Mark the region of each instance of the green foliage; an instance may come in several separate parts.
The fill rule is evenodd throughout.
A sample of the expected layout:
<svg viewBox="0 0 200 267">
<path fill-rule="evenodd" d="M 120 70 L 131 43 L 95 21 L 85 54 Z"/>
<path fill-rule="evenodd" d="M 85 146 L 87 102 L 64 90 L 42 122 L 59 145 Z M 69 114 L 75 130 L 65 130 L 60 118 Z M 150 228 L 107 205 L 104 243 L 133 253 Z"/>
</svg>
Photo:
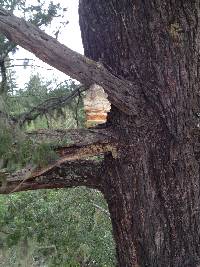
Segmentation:
<svg viewBox="0 0 200 267">
<path fill-rule="evenodd" d="M 34 24 L 38 26 L 45 25 L 43 26 L 47 26 L 53 20 L 51 19 L 60 15 L 58 14 L 59 10 L 61 10 L 60 4 L 53 4 L 53 1 L 50 2 L 46 8 L 45 2 L 47 1 L 41 1 L 37 2 L 40 4 L 36 5 L 31 5 L 26 8 L 27 11 L 32 13 L 29 13 L 30 15 L 29 21 Z"/>
<path fill-rule="evenodd" d="M 42 143 L 37 146 L 36 147 L 33 151 L 35 151 L 32 154 L 32 162 L 36 165 L 40 167 L 46 166 L 47 165 L 54 161 L 58 158 L 58 155 L 54 152 L 53 147 L 53 145 L 46 143 Z"/>
<path fill-rule="evenodd" d="M 0 129 L 0 138 L 1 142 L 0 147 L 0 153 L 1 157 L 5 158 L 6 153 L 7 155 L 8 148 L 12 146 L 12 135 L 11 130 L 7 127 L 3 125 L 2 124 L 1 122 Z"/>
<path fill-rule="evenodd" d="M 4 125 L 1 125 L 0 130 L 0 141 L 1 139 L 0 148 L 0 159 L 5 163 L 0 168 L 5 168 L 9 171 L 13 171 L 17 169 L 21 168 L 31 163 L 32 165 L 42 167 L 47 165 L 53 161 L 57 159 L 57 154 L 53 151 L 54 146 L 52 144 L 48 143 L 35 144 L 32 140 L 25 140 L 22 132 L 20 131 L 17 132 L 16 130 Z"/>
<path fill-rule="evenodd" d="M 37 74 L 31 77 L 25 88 L 17 91 L 16 94 L 9 98 L 7 98 L 7 105 L 9 110 L 12 115 L 17 115 L 23 112 L 27 112 L 31 110 L 40 104 L 49 99 L 54 99 L 63 96 L 67 96 L 71 94 L 73 90 L 77 89 L 77 85 L 72 81 L 68 80 L 56 86 L 56 81 L 45 81 Z M 83 127 L 84 125 L 85 117 L 83 109 L 82 95 L 79 97 L 74 98 L 71 102 L 66 105 L 58 105 L 55 109 L 48 111 L 48 104 L 45 111 L 45 106 L 43 106 L 44 112 L 40 117 L 35 120 L 29 122 L 28 129 L 47 128 L 70 128 Z"/>
<path fill-rule="evenodd" d="M 111 231 L 111 226 L 109 217 L 101 211 L 96 209 L 93 203 L 97 203 L 106 209 L 106 204 L 102 196 L 99 192 L 89 190 L 85 188 L 78 188 L 69 190 L 57 190 L 22 193 L 0 198 L 1 207 L 0 212 L 1 217 L 0 222 L 0 229 L 8 234 L 0 236 L 0 243 L 4 244 L 4 249 L 8 248 L 12 249 L 11 257 L 14 250 L 16 251 L 18 245 L 22 246 L 23 242 L 27 240 L 26 244 L 29 248 L 33 258 L 46 262 L 47 266 L 80 266 L 87 263 L 85 266 L 101 267 L 110 267 L 115 266 L 114 253 L 114 249 Z M 23 257 L 30 257 L 28 250 Z M 17 259 L 13 259 L 13 267 L 15 262 L 16 264 Z"/>
</svg>

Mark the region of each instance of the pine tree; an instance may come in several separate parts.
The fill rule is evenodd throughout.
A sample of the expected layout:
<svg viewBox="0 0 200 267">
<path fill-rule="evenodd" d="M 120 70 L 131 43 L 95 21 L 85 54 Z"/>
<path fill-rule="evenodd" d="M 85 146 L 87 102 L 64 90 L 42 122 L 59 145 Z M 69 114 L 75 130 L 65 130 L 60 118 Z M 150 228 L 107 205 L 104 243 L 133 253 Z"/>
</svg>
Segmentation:
<svg viewBox="0 0 200 267">
<path fill-rule="evenodd" d="M 200 12 L 199 1 L 169 1 L 165 0 L 123 1 L 110 0 L 106 1 L 98 1 L 81 0 L 79 4 L 80 25 L 86 57 L 72 51 L 38 29 L 17 18 L 4 10 L 0 9 L 0 30 L 8 37 L 33 53 L 46 62 L 88 86 L 95 83 L 101 85 L 105 90 L 112 104 L 112 108 L 105 128 L 64 133 L 56 132 L 58 138 L 70 137 L 73 145 L 60 147 L 58 150 L 60 157 L 57 162 L 33 174 L 18 190 L 60 187 L 68 187 L 82 185 L 98 189 L 103 193 L 108 203 L 116 246 L 118 265 L 122 267 L 144 266 L 159 267 L 181 267 L 186 266 L 197 267 L 200 263 L 199 234 L 199 186 L 199 128 L 198 124 L 199 104 L 199 20 Z M 9 193 L 17 184 L 9 178 L 5 189 L 0 193 Z M 50 132 L 34 133 L 37 138 L 56 137 Z M 102 153 L 104 158 L 97 162 L 91 157 Z M 85 162 L 86 157 L 90 157 L 91 161 Z M 42 176 L 42 181 L 37 178 Z"/>
</svg>

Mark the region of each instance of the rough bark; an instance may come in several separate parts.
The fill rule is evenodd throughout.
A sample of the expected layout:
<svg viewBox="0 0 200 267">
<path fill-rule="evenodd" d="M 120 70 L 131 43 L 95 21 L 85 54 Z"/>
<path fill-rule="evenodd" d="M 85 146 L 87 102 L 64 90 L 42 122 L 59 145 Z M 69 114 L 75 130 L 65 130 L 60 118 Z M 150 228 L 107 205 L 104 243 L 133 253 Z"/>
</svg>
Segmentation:
<svg viewBox="0 0 200 267">
<path fill-rule="evenodd" d="M 56 166 L 49 171 L 37 176 L 31 177 L 23 182 L 25 173 L 30 170 L 25 169 L 9 175 L 7 177 L 6 185 L 1 187 L 0 188 L 0 194 L 6 194 L 23 191 L 32 190 L 43 189 L 66 188 L 71 188 L 77 186 L 85 186 L 96 189 L 101 190 L 102 182 L 104 175 L 104 167 L 102 162 L 97 162 L 90 160 L 79 160 L 74 161 L 66 162 Z"/>
<path fill-rule="evenodd" d="M 75 147 L 80 148 L 88 145 L 97 144 L 116 144 L 118 139 L 118 135 L 110 128 L 109 127 L 105 128 L 101 127 L 103 128 L 75 129 L 67 129 L 69 130 L 61 129 L 41 129 L 25 133 L 26 137 L 31 139 L 38 143 L 46 142 L 47 143 L 54 143 L 59 144 L 60 142 L 60 148 L 62 149 L 74 146 Z"/>
<path fill-rule="evenodd" d="M 108 66 L 117 74 L 131 81 L 140 82 L 140 91 L 145 99 L 145 103 L 140 111 L 140 115 L 135 117 L 127 115 L 113 107 L 108 122 L 119 132 L 121 147 L 121 157 L 117 159 L 107 157 L 105 162 L 108 174 L 104 187 L 104 194 L 108 202 L 116 245 L 118 262 L 121 267 L 143 266 L 154 267 L 195 267 L 200 265 L 200 253 L 199 240 L 200 236 L 199 167 L 195 154 L 196 140 L 192 133 L 197 126 L 197 120 L 195 114 L 199 112 L 199 108 L 197 104 L 198 86 L 199 23 L 199 1 L 169 1 L 165 0 L 121 1 L 81 0 L 79 9 L 81 30 L 86 56 L 96 60 L 100 57 L 103 65 Z M 130 87 L 130 91 L 135 90 Z"/>
</svg>

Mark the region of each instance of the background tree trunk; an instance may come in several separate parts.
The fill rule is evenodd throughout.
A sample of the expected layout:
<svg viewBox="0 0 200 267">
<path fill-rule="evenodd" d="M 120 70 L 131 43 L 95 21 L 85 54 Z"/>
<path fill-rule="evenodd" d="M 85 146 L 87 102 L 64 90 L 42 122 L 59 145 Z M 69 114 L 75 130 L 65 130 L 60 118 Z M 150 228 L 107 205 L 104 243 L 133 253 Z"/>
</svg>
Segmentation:
<svg viewBox="0 0 200 267">
<path fill-rule="evenodd" d="M 199 1 L 138 0 L 134 1 L 130 0 L 118 1 L 114 0 L 102 1 L 81 0 L 79 8 L 80 24 L 85 52 L 86 56 L 100 62 L 114 74 L 138 83 L 141 91 L 141 100 L 145 104 L 141 107 L 140 116 L 128 116 L 113 107 L 110 113 L 108 122 L 120 135 L 120 156 L 117 160 L 108 155 L 105 162 L 107 173 L 104 185 L 104 194 L 109 206 L 111 216 L 119 266 L 124 267 L 143 266 L 154 267 L 194 267 L 200 265 L 200 244 L 199 165 L 195 155 L 197 141 L 193 133 L 198 123 L 197 116 L 199 112 L 198 99 L 198 57 L 200 40 L 198 20 L 200 14 Z"/>
</svg>

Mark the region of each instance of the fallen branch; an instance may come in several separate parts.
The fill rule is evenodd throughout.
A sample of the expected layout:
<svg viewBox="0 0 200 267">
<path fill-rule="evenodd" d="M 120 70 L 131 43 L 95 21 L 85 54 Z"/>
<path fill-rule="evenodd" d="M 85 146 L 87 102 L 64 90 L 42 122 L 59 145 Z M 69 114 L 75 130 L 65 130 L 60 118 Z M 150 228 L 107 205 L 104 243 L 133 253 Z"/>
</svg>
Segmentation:
<svg viewBox="0 0 200 267">
<path fill-rule="evenodd" d="M 95 168 L 103 164 L 99 156 L 109 153 L 115 158 L 117 155 L 117 137 L 108 129 L 96 129 L 64 130 L 51 130 L 43 129 L 36 131 L 27 134 L 27 138 L 30 138 L 39 143 L 48 142 L 54 143 L 56 140 L 57 144 L 54 148 L 58 155 L 58 159 L 44 167 L 27 166 L 27 167 L 13 174 L 4 173 L 4 182 L 0 188 L 0 194 L 10 193 L 32 189 L 45 188 L 65 187 L 83 185 L 100 189 L 100 184 L 95 182 L 95 180 L 87 182 L 87 176 L 82 169 L 77 178 L 77 173 L 73 173 L 76 169 L 72 170 L 71 166 L 76 166 L 79 172 L 78 164 L 81 163 L 85 166 L 87 173 L 90 172 L 85 163 L 89 163 L 88 167 L 93 165 L 94 169 Z M 69 184 L 69 179 L 63 182 L 63 174 L 66 174 L 71 177 Z M 39 185 L 37 181 L 44 181 L 44 176 L 46 180 L 44 183 L 40 182 Z M 53 184 L 49 181 L 49 177 L 51 177 Z M 62 173 L 62 179 L 60 179 L 60 173 Z M 70 167 L 68 171 L 66 167 Z M 91 170 L 90 174 L 94 172 Z M 84 179 L 80 176 L 83 175 Z"/>
<path fill-rule="evenodd" d="M 83 161 L 66 162 L 56 167 L 50 171 L 43 174 L 43 175 L 36 177 L 32 177 L 22 183 L 19 188 L 18 186 L 23 180 L 24 171 L 19 171 L 7 177 L 6 187 L 0 187 L 0 194 L 8 194 L 12 192 L 17 192 L 31 190 L 43 189 L 64 188 L 68 188 L 78 186 L 85 186 L 96 189 L 101 190 L 103 177 L 104 173 L 104 168 L 102 162 L 98 162 L 87 160 Z"/>
</svg>

